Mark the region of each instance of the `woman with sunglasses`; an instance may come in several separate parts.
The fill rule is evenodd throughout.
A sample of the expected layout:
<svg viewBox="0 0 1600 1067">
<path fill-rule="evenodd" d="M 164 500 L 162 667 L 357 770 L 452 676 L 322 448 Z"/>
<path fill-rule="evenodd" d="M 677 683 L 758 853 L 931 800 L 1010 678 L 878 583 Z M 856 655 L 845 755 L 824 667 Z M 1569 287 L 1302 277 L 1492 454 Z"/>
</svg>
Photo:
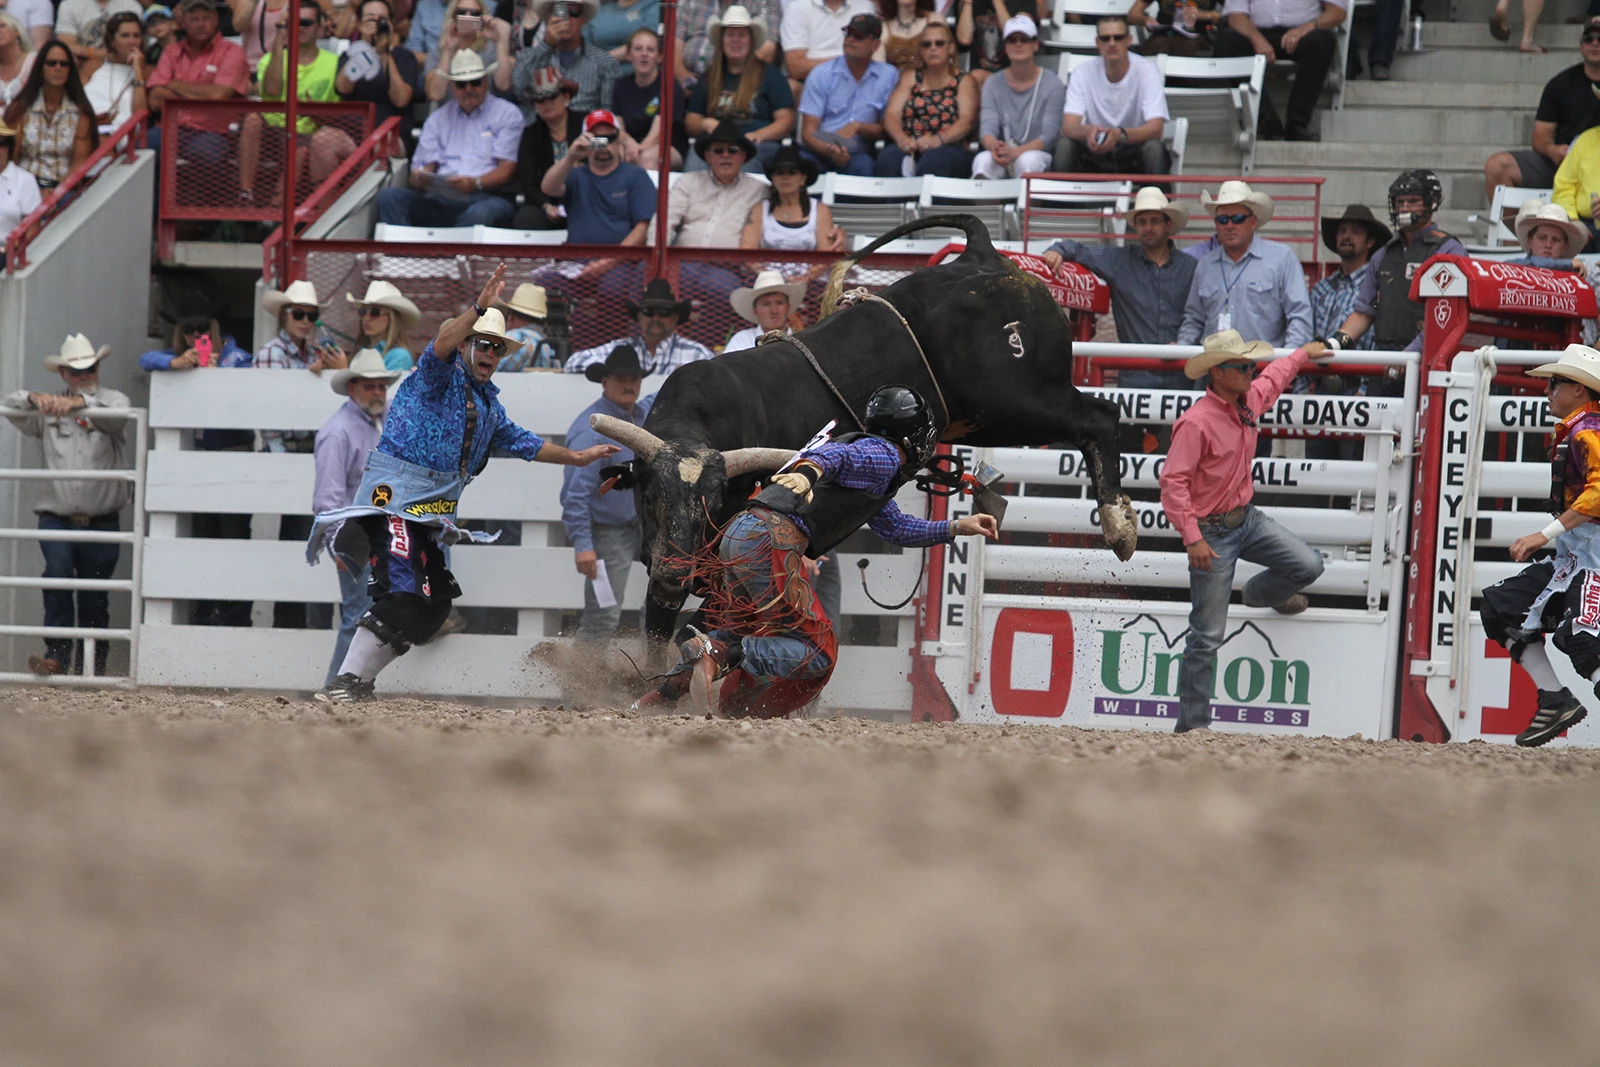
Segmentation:
<svg viewBox="0 0 1600 1067">
<path fill-rule="evenodd" d="M 582 133 L 585 113 L 570 106 L 578 91 L 577 84 L 563 76 L 557 67 L 551 66 L 535 72 L 527 93 L 535 113 L 534 119 L 525 126 L 519 142 L 516 179 L 524 199 L 510 224 L 517 229 L 540 230 L 564 228 L 566 224 L 557 199 L 547 196 L 541 189 L 542 178 L 551 167 L 566 156 L 568 150 Z"/>
<path fill-rule="evenodd" d="M 427 72 L 425 84 L 427 99 L 436 102 L 444 101 L 448 96 L 449 80 L 445 76 L 456 53 L 463 50 L 477 52 L 487 72 L 492 72 L 491 86 L 496 95 L 510 99 L 513 67 L 511 60 L 511 26 L 506 20 L 486 15 L 485 0 L 452 0 L 446 11 L 444 26 L 438 46 L 428 57 L 424 65 Z"/>
<path fill-rule="evenodd" d="M 87 98 L 71 51 L 59 38 L 53 38 L 42 47 L 22 90 L 4 112 L 5 123 L 19 130 L 19 164 L 34 175 L 43 191 L 52 190 L 99 145 L 99 135 L 92 105 Z"/>
<path fill-rule="evenodd" d="M 795 100 L 786 78 L 775 67 L 755 57 L 765 40 L 765 27 L 742 6 L 735 4 L 711 20 L 709 38 L 713 48 L 712 59 L 705 76 L 696 84 L 689 98 L 686 126 L 690 137 L 708 137 L 722 120 L 732 120 L 747 139 L 756 145 L 757 155 L 745 161 L 744 171 L 757 174 L 763 165 L 773 158 L 781 141 L 795 132 Z M 696 154 L 691 154 L 684 165 L 687 171 L 705 170 L 708 164 Z"/>
<path fill-rule="evenodd" d="M 383 355 L 386 371 L 403 371 L 413 369 L 415 361 L 406 344 L 410 332 L 420 320 L 420 310 L 391 282 L 376 280 L 370 283 L 364 296 L 359 300 L 352 294 L 346 293 L 347 302 L 358 305 L 358 334 L 353 348 L 358 352 L 370 348 Z"/>
<path fill-rule="evenodd" d="M 929 17 L 935 10 L 934 0 L 877 0 L 877 9 L 884 26 L 883 42 L 874 57 L 877 61 L 890 63 L 902 71 L 920 69 L 924 63 L 920 42 L 923 31 L 929 24 Z"/>
<path fill-rule="evenodd" d="M 133 112 L 147 109 L 146 84 L 148 72 L 143 53 L 144 29 L 138 16 L 124 12 L 112 16 L 105 25 L 106 55 L 85 65 L 91 72 L 83 86 L 102 132 L 110 132 L 127 121 Z"/>
<path fill-rule="evenodd" d="M 780 147 L 766 170 L 771 186 L 771 193 L 753 208 L 741 234 L 741 247 L 810 251 L 845 251 L 845 233 L 834 225 L 830 209 L 818 198 L 809 196 L 807 188 L 816 181 L 819 172 L 814 162 L 808 159 L 792 144 Z"/>
<path fill-rule="evenodd" d="M 979 114 L 978 81 L 956 67 L 956 38 L 946 23 L 934 20 L 925 27 L 917 43 L 923 57 L 922 69 L 904 71 L 882 114 L 887 142 L 878 155 L 874 170 L 878 177 L 919 176 L 929 174 L 947 177 L 969 177 L 972 160 L 965 143 L 972 134 Z"/>
</svg>

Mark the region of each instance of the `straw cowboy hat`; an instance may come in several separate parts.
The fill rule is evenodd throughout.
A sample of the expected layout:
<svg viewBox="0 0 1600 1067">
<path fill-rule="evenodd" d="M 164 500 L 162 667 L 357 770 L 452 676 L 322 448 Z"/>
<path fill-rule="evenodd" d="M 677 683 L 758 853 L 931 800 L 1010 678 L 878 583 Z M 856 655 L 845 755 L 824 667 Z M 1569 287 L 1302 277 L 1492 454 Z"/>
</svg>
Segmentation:
<svg viewBox="0 0 1600 1067">
<path fill-rule="evenodd" d="M 52 371 L 67 368 L 75 370 L 85 370 L 93 367 L 110 354 L 111 349 L 110 345 L 103 345 L 96 349 L 84 334 L 71 334 L 62 342 L 59 353 L 46 356 L 43 362 L 46 369 Z"/>
<path fill-rule="evenodd" d="M 1537 196 L 1523 201 L 1519 207 L 1512 228 L 1515 232 L 1515 227 L 1528 217 L 1548 206 L 1548 201 Z"/>
<path fill-rule="evenodd" d="M 330 387 L 335 394 L 346 395 L 346 387 L 351 379 L 380 380 L 386 383 L 392 383 L 400 378 L 404 372 L 387 370 L 383 356 L 374 349 L 367 348 L 359 351 L 351 359 L 347 367 L 331 372 L 329 380 Z"/>
<path fill-rule="evenodd" d="M 0 138 L 15 138 L 18 132 L 17 129 L 7 125 L 2 114 L 0 114 Z M 25 32 L 18 37 L 19 45 L 29 41 Z M 23 50 L 28 51 L 25 47 Z"/>
<path fill-rule="evenodd" d="M 464 49 L 456 52 L 451 61 L 448 73 L 444 75 L 447 80 L 454 82 L 463 82 L 481 79 L 495 70 L 499 63 L 491 63 L 485 66 L 480 56 L 474 51 Z"/>
<path fill-rule="evenodd" d="M 1271 355 L 1274 347 L 1266 341 L 1246 342 L 1238 331 L 1230 329 L 1206 337 L 1203 342 L 1203 351 L 1189 359 L 1185 364 L 1184 373 L 1190 380 L 1198 380 L 1206 376 L 1211 368 L 1223 363 L 1240 360 L 1259 361 Z"/>
<path fill-rule="evenodd" d="M 754 20 L 746 7 L 736 4 L 730 6 L 718 16 L 714 16 L 709 22 L 708 35 L 711 45 L 715 51 L 721 52 L 723 31 L 727 28 L 747 28 L 751 35 L 751 49 L 752 54 L 765 43 L 765 28 L 763 24 Z"/>
<path fill-rule="evenodd" d="M 1516 235 L 1524 250 L 1528 252 L 1531 233 L 1541 225 L 1555 226 L 1565 234 L 1567 242 L 1562 256 L 1571 256 L 1582 250 L 1589 238 L 1588 230 L 1583 224 L 1572 220 L 1564 208 L 1557 204 L 1548 204 L 1525 215 L 1520 212 L 1516 224 Z"/>
<path fill-rule="evenodd" d="M 510 345 L 518 343 L 505 334 L 505 322 L 503 314 L 498 308 L 492 307 L 485 311 L 475 322 L 469 337 L 485 337 L 504 342 Z"/>
<path fill-rule="evenodd" d="M 613 348 L 604 362 L 590 364 L 584 370 L 585 377 L 591 382 L 601 383 L 608 374 L 625 378 L 642 379 L 644 375 L 635 347 L 627 344 L 621 344 Z"/>
<path fill-rule="evenodd" d="M 1600 393 L 1600 351 L 1584 345 L 1574 343 L 1567 346 L 1556 363 L 1542 365 L 1527 371 L 1528 376 L 1542 378 L 1561 378 L 1574 381 Z"/>
<path fill-rule="evenodd" d="M 761 297 L 770 293 L 782 293 L 786 295 L 792 309 L 798 308 L 804 301 L 807 285 L 804 280 L 787 284 L 781 272 L 774 270 L 764 270 L 759 272 L 752 286 L 736 288 L 730 296 L 730 303 L 734 311 L 745 320 L 752 323 L 758 322 L 754 312 L 754 303 Z"/>
<path fill-rule="evenodd" d="M 370 282 L 365 294 L 362 298 L 358 299 L 352 294 L 346 293 L 346 301 L 352 305 L 382 307 L 388 309 L 399 318 L 404 329 L 409 330 L 420 320 L 421 314 L 417 306 L 403 295 L 395 285 L 387 281 L 375 280 Z"/>
<path fill-rule="evenodd" d="M 1272 218 L 1274 208 L 1271 197 L 1263 193 L 1254 192 L 1247 183 L 1241 180 L 1230 180 L 1223 183 L 1214 199 L 1202 189 L 1200 200 L 1203 208 L 1214 214 L 1214 209 L 1244 204 L 1256 217 L 1258 224 L 1265 224 Z"/>
<path fill-rule="evenodd" d="M 520 283 L 509 300 L 500 300 L 497 306 L 536 320 L 543 321 L 547 319 L 547 304 L 546 289 L 533 283 Z"/>
<path fill-rule="evenodd" d="M 1166 195 L 1158 188 L 1149 186 L 1138 189 L 1132 207 L 1123 216 L 1130 226 L 1134 223 L 1135 216 L 1141 212 L 1158 211 L 1167 214 L 1174 234 L 1186 227 L 1189 218 L 1187 210 L 1179 205 L 1171 203 Z"/>
<path fill-rule="evenodd" d="M 305 280 L 292 282 L 284 291 L 270 290 L 263 295 L 262 302 L 263 309 L 269 314 L 275 317 L 281 314 L 285 307 L 296 306 L 314 307 L 320 310 L 327 305 L 318 300 L 318 295 L 313 284 Z"/>
<path fill-rule="evenodd" d="M 571 6 L 582 8 L 581 16 L 587 20 L 593 20 L 597 15 L 600 7 L 599 0 L 564 0 Z M 548 20 L 551 6 L 558 0 L 533 0 L 532 9 L 539 20 Z"/>
<path fill-rule="evenodd" d="M 1321 234 L 1325 246 L 1337 255 L 1337 233 L 1342 222 L 1355 222 L 1364 226 L 1373 240 L 1375 248 L 1380 248 L 1388 244 L 1392 237 L 1392 231 L 1374 216 L 1370 208 L 1363 204 L 1347 205 L 1343 215 L 1336 217 L 1326 216 L 1321 219 Z"/>
<path fill-rule="evenodd" d="M 672 289 L 671 285 L 666 279 L 657 277 L 649 281 L 639 302 L 624 301 L 625 308 L 629 317 L 637 319 L 642 310 L 672 310 L 677 314 L 680 324 L 687 323 L 692 311 L 692 303 L 688 300 L 678 300 Z"/>
</svg>

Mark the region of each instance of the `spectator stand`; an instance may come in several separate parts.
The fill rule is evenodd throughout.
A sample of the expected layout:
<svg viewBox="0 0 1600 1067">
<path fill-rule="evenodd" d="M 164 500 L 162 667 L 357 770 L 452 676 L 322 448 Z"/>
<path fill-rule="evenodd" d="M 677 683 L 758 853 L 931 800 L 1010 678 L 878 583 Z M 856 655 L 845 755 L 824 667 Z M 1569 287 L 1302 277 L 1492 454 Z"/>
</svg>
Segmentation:
<svg viewBox="0 0 1600 1067">
<path fill-rule="evenodd" d="M 1545 435 L 1552 426 L 1542 380 L 1525 376 L 1526 367 L 1555 360 L 1555 351 L 1578 339 L 1582 326 L 1597 315 L 1596 295 L 1581 275 L 1452 256 L 1437 256 L 1416 271 L 1411 296 L 1425 301 L 1423 348 L 1426 377 L 1417 432 L 1416 509 L 1409 545 L 1411 572 L 1408 600 L 1416 613 L 1407 626 L 1398 736 L 1408 739 L 1509 741 L 1529 723 L 1537 702 L 1533 683 L 1483 632 L 1471 605 L 1484 588 L 1520 569 L 1504 551 L 1514 539 L 1547 523 L 1550 472 Z M 1556 672 L 1588 706 L 1596 708 L 1592 682 L 1576 678 L 1568 661 L 1551 647 Z M 1591 724 L 1581 738 L 1593 745 L 1600 737 Z M 1502 350 L 1479 344 L 1498 341 L 1515 347 Z"/>
<path fill-rule="evenodd" d="M 1240 173 L 1249 177 L 1253 171 L 1257 139 L 1256 133 L 1265 81 L 1266 59 L 1261 55 L 1232 58 L 1187 57 L 1162 54 L 1154 57 L 1163 75 L 1169 112 L 1173 120 L 1188 119 L 1188 135 L 1202 141 L 1235 145 L 1242 154 Z"/>
<path fill-rule="evenodd" d="M 315 124 L 310 147 L 291 146 L 281 127 L 262 123 L 257 174 L 249 189 L 244 189 L 240 165 L 240 143 L 248 115 L 286 115 L 284 102 L 170 100 L 163 110 L 157 230 L 158 256 L 165 261 L 173 258 L 181 224 L 251 223 L 269 225 L 297 215 L 295 210 L 318 195 L 320 204 L 328 203 L 355 179 L 358 173 L 350 159 L 361 158 L 369 167 L 378 162 L 368 141 L 374 132 L 374 108 L 369 103 L 317 103 L 293 100 L 298 125 Z M 337 184 L 313 180 L 309 167 L 297 164 L 299 155 L 318 155 L 318 136 L 337 134 L 347 139 L 355 153 L 345 156 L 329 177 L 340 176 Z M 290 155 L 296 156 L 298 174 L 291 205 L 284 198 L 285 160 Z"/>
<path fill-rule="evenodd" d="M 130 165 L 144 143 L 149 115 L 148 111 L 139 111 L 118 129 L 102 138 L 98 147 L 77 167 L 73 169 L 49 195 L 44 197 L 39 207 L 24 219 L 11 233 L 3 235 L 6 274 L 13 274 L 28 265 L 27 255 L 29 246 L 43 228 L 77 198 L 114 159 Z"/>
<path fill-rule="evenodd" d="M 1100 541 L 1098 513 L 1079 452 L 1054 449 L 967 449 L 966 459 L 985 461 L 1005 473 L 1009 509 L 1000 542 L 952 546 L 930 558 L 930 578 L 919 611 L 913 670 L 916 715 L 975 723 L 1021 723 L 1170 730 L 1177 714 L 1177 668 L 1188 611 L 1188 556 L 1159 503 L 1160 453 L 1123 453 L 1120 462 L 1123 489 L 1134 497 L 1141 544 L 1132 560 L 1119 562 Z M 1287 396 L 1261 420 L 1270 433 L 1336 432 L 1363 442 L 1359 459 L 1257 458 L 1252 465 L 1256 485 L 1274 494 L 1263 510 L 1323 554 L 1326 571 L 1309 589 L 1313 607 L 1291 620 L 1266 609 L 1233 607 L 1217 670 L 1218 728 L 1259 733 L 1392 736 L 1406 583 L 1405 536 L 1411 490 L 1409 445 L 1420 381 L 1417 353 L 1367 353 L 1338 357 L 1315 373 L 1380 373 L 1384 367 L 1404 367 L 1406 390 L 1402 398 Z M 1092 388 L 1091 393 L 1116 402 L 1126 422 L 1170 426 L 1198 394 L 1187 390 Z M 1104 368 L 1174 368 L 1198 347 L 1085 344 L 1074 349 Z M 1235 589 L 1260 569 L 1240 563 Z"/>
</svg>

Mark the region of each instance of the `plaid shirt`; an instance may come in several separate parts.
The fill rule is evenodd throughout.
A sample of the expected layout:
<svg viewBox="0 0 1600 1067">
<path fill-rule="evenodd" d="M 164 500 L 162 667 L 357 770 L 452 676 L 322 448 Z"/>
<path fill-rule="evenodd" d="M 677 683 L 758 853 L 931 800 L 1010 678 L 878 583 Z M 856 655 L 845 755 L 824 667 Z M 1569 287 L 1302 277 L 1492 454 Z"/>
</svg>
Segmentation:
<svg viewBox="0 0 1600 1067">
<path fill-rule="evenodd" d="M 279 334 L 270 340 L 255 354 L 252 365 L 258 369 L 307 370 L 309 365 L 310 346 L 301 344 L 293 340 L 286 331 L 280 330 Z M 266 451 L 305 453 L 313 452 L 316 433 L 312 431 L 261 431 Z"/>
<path fill-rule="evenodd" d="M 578 84 L 578 92 L 569 105 L 571 109 L 586 113 L 598 109 L 611 107 L 613 84 L 621 74 L 620 64 L 605 50 L 585 40 L 574 53 L 559 52 L 542 40 L 518 53 L 512 76 L 512 96 L 522 109 L 524 124 L 530 123 L 537 117 L 527 93 L 535 72 L 549 66 L 556 66 L 564 77 Z"/>
<path fill-rule="evenodd" d="M 679 0 L 676 26 L 678 39 L 683 42 L 681 54 L 687 69 L 693 74 L 704 75 L 709 67 L 714 50 L 709 37 L 711 20 L 724 12 L 725 6 L 718 0 Z M 781 0 L 743 0 L 752 20 L 764 26 L 767 41 L 776 42 L 780 41 L 781 19 Z"/>
<path fill-rule="evenodd" d="M 631 344 L 638 354 L 645 375 L 666 374 L 688 363 L 712 358 L 713 353 L 703 345 L 675 333 L 670 336 L 652 353 L 641 335 L 622 338 L 574 353 L 567 361 L 565 368 L 567 373 L 581 373 L 590 365 L 604 362 L 618 345 Z"/>
<path fill-rule="evenodd" d="M 823 470 L 823 481 L 831 481 L 846 488 L 862 490 L 876 494 L 887 494 L 901 466 L 901 456 L 897 446 L 881 438 L 868 436 L 846 443 L 829 442 L 804 452 L 803 458 L 816 464 Z M 953 541 L 953 521 L 934 521 L 909 516 L 891 499 L 867 523 L 872 532 L 883 539 L 904 547 L 923 547 Z M 795 516 L 794 521 L 810 534 L 803 521 Z"/>
<path fill-rule="evenodd" d="M 1340 328 L 1355 308 L 1356 297 L 1371 265 L 1370 262 L 1348 276 L 1341 270 L 1321 280 L 1311 289 L 1310 298 L 1312 308 L 1313 336 L 1319 338 L 1329 337 Z M 1370 329 L 1364 332 L 1355 347 L 1359 350 L 1373 350 L 1376 342 L 1376 332 Z"/>
<path fill-rule="evenodd" d="M 519 347 L 502 358 L 497 367 L 498 372 L 521 372 L 531 370 L 561 370 L 562 366 L 554 349 L 539 330 L 531 325 L 507 330 L 505 336 L 519 343 Z"/>
</svg>

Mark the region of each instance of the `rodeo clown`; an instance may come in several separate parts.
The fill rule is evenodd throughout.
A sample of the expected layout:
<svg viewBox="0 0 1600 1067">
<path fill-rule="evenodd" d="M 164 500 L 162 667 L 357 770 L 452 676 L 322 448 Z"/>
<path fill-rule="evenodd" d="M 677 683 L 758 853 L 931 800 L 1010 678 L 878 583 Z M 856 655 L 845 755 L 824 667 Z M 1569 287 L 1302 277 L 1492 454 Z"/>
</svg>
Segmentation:
<svg viewBox="0 0 1600 1067">
<path fill-rule="evenodd" d="M 616 445 L 598 444 L 578 452 L 550 443 L 510 421 L 490 380 L 508 347 L 503 316 L 497 308 L 506 267 L 497 266 L 473 308 L 443 323 L 394 397 L 378 446 L 370 453 L 354 505 L 317 515 L 308 545 L 307 560 L 314 564 L 332 528 L 338 526 L 333 550 L 343 556 L 369 555 L 371 607 L 361 619 L 337 677 L 314 696 L 329 704 L 371 699 L 376 675 L 397 657 L 436 634 L 461 590 L 445 565 L 443 546 L 467 538 L 491 542 L 494 536 L 462 530 L 454 521 L 460 494 L 496 449 L 530 461 L 582 466 L 620 451 Z"/>
<path fill-rule="evenodd" d="M 1484 590 L 1480 614 L 1488 637 L 1501 644 L 1534 681 L 1538 691 L 1538 708 L 1530 724 L 1515 740 L 1520 747 L 1540 746 L 1586 718 L 1586 708 L 1558 679 L 1546 654 L 1544 633 L 1553 633 L 1555 646 L 1567 655 L 1581 676 L 1600 684 L 1600 350 L 1572 343 L 1556 362 L 1528 371 L 1531 376 L 1546 378 L 1550 412 L 1557 422 L 1552 435 L 1552 478 L 1550 508 L 1557 517 L 1542 530 L 1519 538 L 1509 547 L 1512 560 L 1522 562 L 1547 545 L 1555 547 L 1555 559 L 1534 563 L 1521 572 Z"/>
<path fill-rule="evenodd" d="M 940 428 L 928 403 L 908 387 L 886 385 L 867 401 L 863 433 L 847 433 L 809 445 L 729 522 L 716 546 L 717 568 L 707 599 L 708 634 L 689 627 L 680 659 L 661 684 L 634 703 L 635 710 L 675 702 L 692 687 L 706 709 L 730 716 L 781 717 L 806 705 L 824 689 L 836 663 L 837 639 L 812 587 L 806 561 L 815 560 L 865 523 L 880 537 L 904 547 L 938 546 L 966 534 L 998 535 L 995 517 L 981 513 L 939 523 L 906 515 L 892 498 L 933 456 Z"/>
</svg>

